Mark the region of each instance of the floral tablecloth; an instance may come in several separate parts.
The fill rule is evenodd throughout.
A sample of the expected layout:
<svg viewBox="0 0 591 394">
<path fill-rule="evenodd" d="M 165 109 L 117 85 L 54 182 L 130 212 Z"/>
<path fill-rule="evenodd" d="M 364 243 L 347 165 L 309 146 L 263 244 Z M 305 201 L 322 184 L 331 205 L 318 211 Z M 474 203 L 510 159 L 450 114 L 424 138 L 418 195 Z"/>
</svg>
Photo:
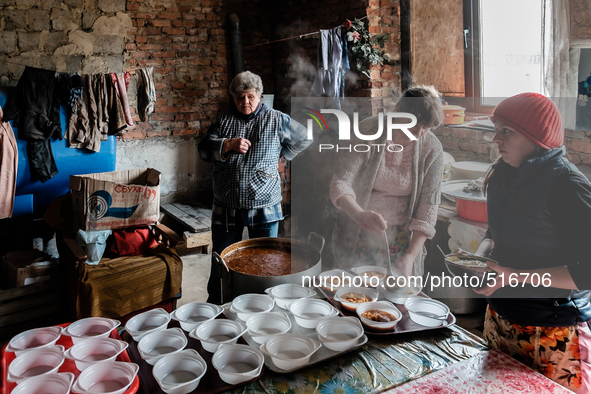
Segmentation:
<svg viewBox="0 0 591 394">
<path fill-rule="evenodd" d="M 492 350 L 455 364 L 426 376 L 422 377 L 387 392 L 387 394 L 409 394 L 413 393 L 428 394 L 501 394 L 561 394 L 572 393 L 571 391 L 543 376 L 501 352 Z"/>
<path fill-rule="evenodd" d="M 316 365 L 290 374 L 280 374 L 267 370 L 259 380 L 246 386 L 238 388 L 233 392 L 239 393 L 298 394 L 364 394 L 384 391 L 479 355 L 486 354 L 487 349 L 484 341 L 456 325 L 448 328 L 388 336 L 372 336 L 366 345 L 355 351 L 330 360 L 320 365 Z"/>
</svg>

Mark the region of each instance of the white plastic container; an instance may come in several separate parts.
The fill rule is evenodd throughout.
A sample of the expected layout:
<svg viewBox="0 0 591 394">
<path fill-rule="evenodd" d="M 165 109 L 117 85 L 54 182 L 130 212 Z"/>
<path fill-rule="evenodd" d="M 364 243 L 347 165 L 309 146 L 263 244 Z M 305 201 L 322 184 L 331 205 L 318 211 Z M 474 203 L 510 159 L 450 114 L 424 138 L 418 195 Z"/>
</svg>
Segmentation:
<svg viewBox="0 0 591 394">
<path fill-rule="evenodd" d="M 446 323 L 450 310 L 448 306 L 441 302 L 429 298 L 419 297 L 409 299 L 405 302 L 405 306 L 408 311 L 410 318 L 416 323 L 424 326 L 433 327 L 437 327 Z"/>
<path fill-rule="evenodd" d="M 255 314 L 249 317 L 246 322 L 246 326 L 248 330 L 248 333 L 255 342 L 259 344 L 265 343 L 268 339 L 274 335 L 286 333 L 290 330 L 292 326 L 290 318 L 286 313 L 280 312 L 268 312 L 264 313 Z"/>
<path fill-rule="evenodd" d="M 303 335 L 289 333 L 277 335 L 271 338 L 264 344 L 260 346 L 260 351 L 266 355 L 270 356 L 276 367 L 287 371 L 295 369 L 305 365 L 309 362 L 311 356 L 321 348 L 322 344 L 316 340 Z"/>
<path fill-rule="evenodd" d="M 297 299 L 314 297 L 317 293 L 312 289 L 295 284 L 282 284 L 266 289 L 265 292 L 273 297 L 277 306 L 283 309 L 287 309 L 287 303 L 291 302 Z"/>
<path fill-rule="evenodd" d="M 62 327 L 45 327 L 25 331 L 17 335 L 10 340 L 5 350 L 7 352 L 14 352 L 17 357 L 29 350 L 52 346 L 54 345 L 60 337 L 62 332 Z"/>
<path fill-rule="evenodd" d="M 351 268 L 351 271 L 363 279 L 364 286 L 371 287 L 375 288 L 379 286 L 380 279 L 384 279 L 387 275 L 388 270 L 384 267 L 368 265 L 364 266 L 355 267 Z M 374 279 L 371 278 L 374 277 Z"/>
<path fill-rule="evenodd" d="M 53 373 L 29 378 L 23 381 L 12 390 L 11 394 L 70 394 L 70 389 L 75 378 L 74 373 L 65 372 L 63 373 Z"/>
<path fill-rule="evenodd" d="M 392 331 L 401 319 L 403 314 L 391 303 L 386 301 L 376 301 L 374 302 L 364 303 L 357 308 L 356 312 L 364 327 L 368 328 L 372 331 L 379 331 L 381 332 Z M 394 316 L 395 320 L 387 322 L 380 322 L 368 319 L 362 316 L 364 312 L 375 310 L 388 313 Z"/>
<path fill-rule="evenodd" d="M 234 385 L 242 383 L 255 378 L 261 373 L 264 363 L 264 356 L 261 351 L 247 345 L 235 344 L 233 345 L 221 345 L 212 357 L 212 364 L 218 372 L 221 379 L 226 383 Z"/>
<path fill-rule="evenodd" d="M 414 286 L 392 287 L 388 288 L 387 289 L 383 281 L 381 280 L 379 290 L 382 296 L 387 300 L 395 304 L 404 304 L 407 299 L 415 297 L 422 291 L 422 287 Z M 412 285 L 423 284 L 418 281 L 411 283 Z M 393 280 L 390 284 L 396 284 Z M 402 281 L 399 283 L 404 284 L 404 282 Z"/>
<path fill-rule="evenodd" d="M 340 269 L 335 269 L 323 272 L 317 277 L 320 282 L 320 286 L 327 292 L 333 293 L 337 291 L 339 287 L 349 286 L 353 286 L 354 282 L 354 276 L 350 273 Z"/>
<path fill-rule="evenodd" d="M 92 317 L 81 319 L 70 324 L 63 330 L 62 335 L 70 336 L 74 344 L 76 344 L 82 340 L 93 338 L 104 338 L 108 337 L 113 329 L 117 328 L 120 324 L 120 322 L 116 320 L 99 317 Z"/>
<path fill-rule="evenodd" d="M 138 342 L 146 335 L 152 332 L 165 330 L 170 322 L 171 318 L 170 314 L 161 308 L 156 308 L 137 315 L 131 318 L 127 323 L 125 327 L 126 331 L 131 335 L 134 340 Z"/>
<path fill-rule="evenodd" d="M 182 329 L 178 328 L 173 328 L 162 331 L 153 332 L 144 336 L 139 342 L 137 347 L 141 357 L 150 365 L 154 365 L 157 361 L 165 356 L 181 352 L 187 345 L 188 341 Z"/>
<path fill-rule="evenodd" d="M 72 392 L 83 394 L 123 394 L 129 387 L 132 383 L 139 369 L 138 365 L 134 363 L 111 361 L 94 364 L 82 371 L 72 388 Z"/>
<path fill-rule="evenodd" d="M 153 375 L 162 390 L 169 394 L 184 394 L 189 393 L 197 388 L 207 369 L 206 363 L 196 350 L 192 349 L 187 349 L 178 353 L 166 356 L 160 359 L 154 366 L 152 370 Z"/>
<path fill-rule="evenodd" d="M 36 349 L 25 352 L 17 357 L 9 364 L 7 378 L 9 382 L 19 383 L 26 379 L 37 376 L 48 374 L 56 373 L 64 361 L 64 347 L 59 345 L 52 346 Z"/>
<path fill-rule="evenodd" d="M 232 302 L 230 308 L 230 312 L 236 313 L 241 320 L 246 321 L 252 314 L 259 313 L 268 312 L 272 310 L 274 306 L 274 298 L 269 295 L 255 294 L 244 294 L 235 298 Z"/>
<path fill-rule="evenodd" d="M 355 317 L 330 317 L 320 320 L 316 328 L 317 336 L 320 341 L 324 346 L 333 351 L 342 352 L 352 348 L 353 347 L 358 344 L 359 340 L 364 334 L 363 328 L 359 320 Z"/>
<path fill-rule="evenodd" d="M 203 348 L 207 351 L 212 353 L 216 351 L 220 344 L 235 344 L 240 337 L 248 330 L 243 324 L 235 321 L 223 319 L 215 319 L 203 323 L 189 334 L 192 338 L 200 340 Z"/>
<path fill-rule="evenodd" d="M 214 319 L 223 312 L 223 308 L 214 304 L 193 302 L 183 305 L 178 308 L 171 313 L 171 318 L 174 320 L 179 321 L 181 327 L 184 331 L 189 332 L 196 328 L 205 321 Z"/>
<path fill-rule="evenodd" d="M 338 310 L 324 300 L 314 299 L 299 299 L 288 305 L 288 309 L 294 316 L 297 324 L 304 328 L 315 329 L 320 320 L 326 317 L 338 315 Z"/>
<path fill-rule="evenodd" d="M 355 312 L 358 306 L 362 304 L 361 302 L 359 303 L 347 301 L 341 298 L 344 295 L 351 293 L 358 294 L 364 296 L 370 300 L 366 302 L 378 301 L 379 296 L 379 292 L 375 289 L 363 287 L 342 287 L 337 290 L 334 296 L 334 300 L 340 302 L 343 309 L 353 312 Z"/>
<path fill-rule="evenodd" d="M 73 360 L 78 370 L 82 371 L 91 365 L 99 362 L 110 361 L 114 361 L 118 355 L 128 347 L 128 343 L 123 341 L 118 340 L 111 338 L 96 338 L 82 340 L 66 350 L 64 354 L 66 358 Z"/>
</svg>

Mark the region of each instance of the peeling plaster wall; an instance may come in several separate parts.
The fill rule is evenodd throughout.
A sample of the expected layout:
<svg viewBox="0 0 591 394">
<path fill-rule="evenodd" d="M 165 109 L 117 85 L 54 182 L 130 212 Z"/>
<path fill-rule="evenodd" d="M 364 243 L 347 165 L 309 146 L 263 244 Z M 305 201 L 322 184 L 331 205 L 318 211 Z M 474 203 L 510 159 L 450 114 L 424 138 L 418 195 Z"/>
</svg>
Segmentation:
<svg viewBox="0 0 591 394">
<path fill-rule="evenodd" d="M 131 18 L 125 13 L 126 0 L 50 0 L 0 0 L 0 84 L 4 86 L 15 86 L 26 65 L 60 71 L 91 74 L 123 71 L 123 56 L 125 48 L 125 36 L 132 26 Z"/>
<path fill-rule="evenodd" d="M 117 156 L 116 171 L 150 167 L 154 168 L 162 173 L 160 186 L 161 190 L 161 198 L 163 202 L 195 199 L 196 196 L 210 195 L 212 170 L 211 165 L 202 162 L 198 164 L 197 158 L 196 139 L 192 137 L 156 137 L 143 140 L 119 141 L 117 148 Z M 212 202 L 200 200 L 204 203 Z"/>
</svg>

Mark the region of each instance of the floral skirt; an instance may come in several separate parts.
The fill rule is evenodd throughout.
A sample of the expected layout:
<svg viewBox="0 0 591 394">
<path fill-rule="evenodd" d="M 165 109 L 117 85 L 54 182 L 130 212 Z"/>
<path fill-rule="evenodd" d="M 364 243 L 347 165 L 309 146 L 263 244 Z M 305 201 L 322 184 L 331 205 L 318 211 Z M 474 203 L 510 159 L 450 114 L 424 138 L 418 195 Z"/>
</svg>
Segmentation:
<svg viewBox="0 0 591 394">
<path fill-rule="evenodd" d="M 575 392 L 580 389 L 583 382 L 583 378 L 581 370 L 581 353 L 579 343 L 580 335 L 589 338 L 589 330 L 585 324 L 566 327 L 547 327 L 525 326 L 511 323 L 499 315 L 492 308 L 487 307 L 484 325 L 484 339 L 494 348 L 500 350 L 559 384 Z M 582 389 L 580 393 L 588 393 L 588 389 Z M 588 356 L 585 348 L 585 352 L 584 359 Z M 583 373 L 587 372 L 585 367 Z"/>
<path fill-rule="evenodd" d="M 377 235 L 368 231 L 361 229 L 357 242 L 355 250 L 355 256 L 360 265 L 369 265 L 386 266 L 388 262 L 386 251 L 386 241 L 384 235 Z M 412 234 L 404 225 L 393 225 L 387 227 L 386 232 L 388 239 L 390 259 L 394 268 L 396 260 L 405 254 L 409 246 Z M 423 274 L 423 262 L 426 255 L 423 248 L 417 257 L 413 269 L 413 275 L 419 276 Z"/>
</svg>

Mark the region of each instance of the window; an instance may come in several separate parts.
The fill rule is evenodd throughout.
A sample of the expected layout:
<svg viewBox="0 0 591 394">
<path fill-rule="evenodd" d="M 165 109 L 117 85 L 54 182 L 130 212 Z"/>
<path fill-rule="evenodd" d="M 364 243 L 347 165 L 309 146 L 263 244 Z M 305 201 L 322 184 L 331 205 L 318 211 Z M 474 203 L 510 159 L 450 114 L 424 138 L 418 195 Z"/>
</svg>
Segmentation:
<svg viewBox="0 0 591 394">
<path fill-rule="evenodd" d="M 473 97 L 473 100 L 466 100 L 475 112 L 489 113 L 503 98 L 527 91 L 544 93 L 543 76 L 543 31 L 544 25 L 543 0 L 465 0 L 464 6 L 465 42 L 466 46 L 464 59 L 466 82 L 466 97 Z"/>
</svg>

